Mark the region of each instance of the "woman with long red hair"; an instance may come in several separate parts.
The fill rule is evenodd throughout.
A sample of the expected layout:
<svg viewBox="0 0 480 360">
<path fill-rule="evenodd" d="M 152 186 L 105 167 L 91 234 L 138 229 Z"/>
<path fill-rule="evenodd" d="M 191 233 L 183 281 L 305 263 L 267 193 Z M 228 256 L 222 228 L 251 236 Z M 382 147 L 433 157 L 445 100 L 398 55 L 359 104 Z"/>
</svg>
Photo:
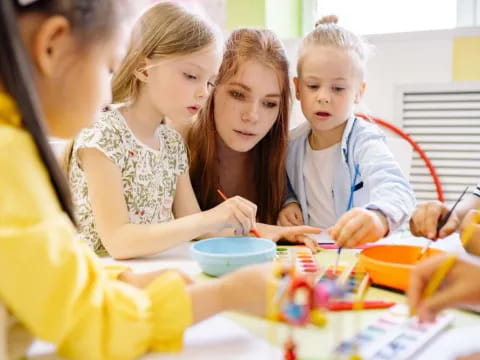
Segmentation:
<svg viewBox="0 0 480 360">
<path fill-rule="evenodd" d="M 220 188 L 228 197 L 239 195 L 257 204 L 257 220 L 262 223 L 257 226 L 262 236 L 276 240 L 280 238 L 297 241 L 305 241 L 312 247 L 316 247 L 313 241 L 307 238 L 303 233 L 317 233 L 319 229 L 308 227 L 281 227 L 273 226 L 277 221 L 277 217 L 283 203 L 286 184 L 285 161 L 288 138 L 288 122 L 291 103 L 288 62 L 283 46 L 274 33 L 268 30 L 240 29 L 233 32 L 227 40 L 225 51 L 214 89 L 188 134 L 188 143 L 190 151 L 190 173 L 194 189 L 201 207 L 204 211 L 223 201 L 216 191 Z"/>
</svg>

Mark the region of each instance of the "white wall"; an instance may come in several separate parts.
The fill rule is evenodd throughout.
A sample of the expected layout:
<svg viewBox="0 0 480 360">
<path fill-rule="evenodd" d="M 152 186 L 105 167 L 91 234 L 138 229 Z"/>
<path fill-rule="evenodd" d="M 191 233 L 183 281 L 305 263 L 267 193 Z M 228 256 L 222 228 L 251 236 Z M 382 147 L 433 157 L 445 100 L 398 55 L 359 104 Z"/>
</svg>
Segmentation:
<svg viewBox="0 0 480 360">
<path fill-rule="evenodd" d="M 454 37 L 469 36 L 480 36 L 480 28 L 457 28 L 459 29 L 389 34 L 367 36 L 367 40 L 375 46 L 375 51 L 367 67 L 367 88 L 364 100 L 364 105 L 358 110 L 363 111 L 367 110 L 373 115 L 381 117 L 401 127 L 400 119 L 394 117 L 395 87 L 400 84 L 450 82 L 452 78 L 452 45 Z M 295 66 L 299 39 L 290 39 L 284 41 L 291 64 L 292 76 L 296 73 Z M 301 113 L 295 100 L 291 125 L 293 126 L 301 121 Z"/>
<path fill-rule="evenodd" d="M 297 60 L 298 48 L 300 43 L 300 39 L 285 39 L 281 41 L 283 42 L 289 59 L 290 69 L 290 78 L 292 79 L 296 74 L 296 64 Z M 292 93 L 293 105 L 292 112 L 290 120 L 290 127 L 292 128 L 304 121 L 303 115 L 300 108 L 298 100 L 295 99 L 295 90 L 294 85 L 292 80 L 291 82 L 291 89 Z"/>
<path fill-rule="evenodd" d="M 378 116 L 401 127 L 401 121 L 394 116 L 395 86 L 402 84 L 415 84 L 451 82 L 452 74 L 452 42 L 455 37 L 466 36 L 480 36 L 480 27 L 474 28 L 460 28 L 454 29 L 391 34 L 371 35 L 366 37 L 376 50 L 368 65 L 367 72 L 367 89 L 363 104 L 358 110 Z M 206 15 L 215 22 L 225 31 L 226 17 L 226 0 L 174 0 Z M 480 0 L 458 0 L 458 27 L 476 23 L 471 21 L 473 3 L 480 3 Z M 291 77 L 296 74 L 296 62 L 299 39 L 284 39 L 284 43 L 291 63 Z M 302 115 L 296 100 L 294 100 L 291 127 L 302 121 Z M 313 0 L 303 0 L 308 5 L 304 8 L 309 11 L 315 6 Z M 476 19 L 480 19 L 480 12 Z M 307 28 L 312 28 L 309 23 Z"/>
</svg>

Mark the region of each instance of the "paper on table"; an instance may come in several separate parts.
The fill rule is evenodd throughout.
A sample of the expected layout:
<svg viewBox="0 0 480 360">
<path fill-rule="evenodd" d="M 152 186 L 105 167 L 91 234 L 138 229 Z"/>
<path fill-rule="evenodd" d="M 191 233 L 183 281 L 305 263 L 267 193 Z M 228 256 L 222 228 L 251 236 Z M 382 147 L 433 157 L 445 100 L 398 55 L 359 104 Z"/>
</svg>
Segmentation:
<svg viewBox="0 0 480 360">
<path fill-rule="evenodd" d="M 309 234 L 309 236 L 317 240 L 317 243 L 322 244 L 334 244 L 334 242 L 329 234 L 324 230 L 319 234 Z"/>
<path fill-rule="evenodd" d="M 231 320 L 222 315 L 218 315 L 193 326 L 186 331 L 184 338 L 184 350 L 179 353 L 163 354 L 165 353 L 151 353 L 141 357 L 141 360 L 224 360 L 244 360 L 248 359 L 263 360 L 282 360 L 282 354 L 280 349 L 271 345 L 267 342 L 259 337 L 251 333 Z M 62 359 L 55 354 L 55 346 L 40 341 L 36 341 L 31 348 L 29 352 L 29 358 L 37 360 L 55 360 Z"/>
<path fill-rule="evenodd" d="M 309 236 L 314 238 L 318 242 L 319 246 L 325 249 L 338 249 L 338 247 L 329 234 L 325 231 L 319 234 L 309 234 Z M 362 249 L 373 245 L 371 244 L 363 244 L 356 247 L 354 248 L 357 249 Z"/>
<path fill-rule="evenodd" d="M 458 356 L 476 352 L 480 352 L 480 344 L 478 341 L 478 335 L 480 332 L 480 326 L 468 326 L 470 327 L 455 328 L 444 332 L 435 339 L 433 341 L 425 350 L 415 356 L 415 359 L 443 359 L 447 360 L 454 359 Z"/>
<path fill-rule="evenodd" d="M 267 342 L 238 325 L 236 323 L 222 315 L 218 315 L 193 326 L 186 331 L 184 339 L 184 349 L 182 352 L 173 354 L 149 354 L 141 358 L 143 360 L 188 360 L 192 359 L 199 360 L 243 360 L 247 359 L 264 360 L 278 360 L 282 359 L 282 354 L 280 349 L 271 345 Z"/>
</svg>

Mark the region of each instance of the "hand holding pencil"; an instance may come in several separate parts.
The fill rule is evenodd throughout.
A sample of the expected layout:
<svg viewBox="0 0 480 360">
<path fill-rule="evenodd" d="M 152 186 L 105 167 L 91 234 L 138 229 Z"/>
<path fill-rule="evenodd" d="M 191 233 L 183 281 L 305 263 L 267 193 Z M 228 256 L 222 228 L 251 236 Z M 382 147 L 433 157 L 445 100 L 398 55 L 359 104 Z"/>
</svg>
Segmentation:
<svg viewBox="0 0 480 360">
<path fill-rule="evenodd" d="M 234 229 L 235 235 L 246 235 L 255 229 L 256 225 L 256 218 L 257 206 L 249 200 L 239 196 L 234 196 L 224 201 L 215 207 L 204 212 L 206 215 L 206 222 L 214 225 L 212 231 L 221 231 L 225 229 Z"/>
<path fill-rule="evenodd" d="M 477 276 L 480 276 L 480 260 L 476 258 L 466 256 L 460 260 L 455 254 L 447 254 L 433 257 L 422 262 L 412 270 L 408 294 L 408 298 L 411 314 L 418 313 L 420 321 L 433 321 L 438 311 L 446 307 L 463 304 L 476 305 L 480 304 L 480 287 Z M 480 212 L 476 212 L 469 220 L 468 224 L 462 232 L 460 239 L 463 246 L 467 247 L 475 234 L 475 230 L 480 221 Z M 442 289 L 438 290 L 441 285 L 445 286 Z"/>
<path fill-rule="evenodd" d="M 232 201 L 236 201 L 244 204 L 241 207 L 241 212 L 236 212 L 235 217 L 237 220 L 238 224 L 242 226 L 242 230 L 239 230 L 237 226 L 234 226 L 236 234 L 248 234 L 249 232 L 253 233 L 256 237 L 260 238 L 261 237 L 257 230 L 255 229 L 256 225 L 256 216 L 257 206 L 251 202 L 239 196 L 236 196 L 230 199 L 219 189 L 217 189 L 217 192 L 222 199 L 224 200 L 224 204 Z M 251 220 L 245 219 L 245 216 L 249 217 Z"/>
<path fill-rule="evenodd" d="M 464 304 L 480 304 L 480 283 L 478 280 L 480 277 L 480 261 L 470 256 L 456 257 L 452 260 L 452 254 L 443 254 L 442 255 L 431 257 L 422 262 L 413 269 L 410 280 L 410 285 L 407 293 L 408 297 L 408 303 L 411 309 L 415 310 L 421 321 L 433 321 L 435 317 L 441 310 L 446 308 Z"/>
<path fill-rule="evenodd" d="M 460 219 L 455 211 L 451 211 L 449 216 L 447 217 L 450 210 L 445 204 L 436 200 L 422 203 L 415 209 L 410 220 L 410 231 L 415 236 L 422 236 L 434 240 L 445 237 L 456 231 L 460 225 Z M 445 222 L 441 223 L 443 219 Z"/>
</svg>

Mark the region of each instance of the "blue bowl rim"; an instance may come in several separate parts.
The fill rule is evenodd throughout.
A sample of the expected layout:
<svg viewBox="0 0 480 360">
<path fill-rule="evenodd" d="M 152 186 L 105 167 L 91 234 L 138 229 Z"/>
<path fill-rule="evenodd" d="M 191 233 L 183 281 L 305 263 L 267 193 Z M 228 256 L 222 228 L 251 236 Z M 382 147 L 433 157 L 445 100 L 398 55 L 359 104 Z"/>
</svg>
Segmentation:
<svg viewBox="0 0 480 360">
<path fill-rule="evenodd" d="M 200 240 L 193 243 L 190 247 L 191 252 L 200 255 L 207 255 L 213 257 L 223 257 L 227 256 L 232 257 L 239 257 L 259 255 L 263 254 L 276 249 L 276 243 L 270 239 L 251 237 L 246 236 L 243 238 L 249 238 L 253 239 L 258 240 L 272 244 L 272 249 L 266 249 L 254 252 L 238 254 L 232 253 L 233 254 L 221 253 L 213 253 L 201 251 L 195 248 L 196 245 L 205 242 L 214 241 L 216 240 L 228 238 L 227 236 L 225 237 L 217 237 L 205 239 Z M 233 236 L 230 238 L 234 238 Z"/>
</svg>

